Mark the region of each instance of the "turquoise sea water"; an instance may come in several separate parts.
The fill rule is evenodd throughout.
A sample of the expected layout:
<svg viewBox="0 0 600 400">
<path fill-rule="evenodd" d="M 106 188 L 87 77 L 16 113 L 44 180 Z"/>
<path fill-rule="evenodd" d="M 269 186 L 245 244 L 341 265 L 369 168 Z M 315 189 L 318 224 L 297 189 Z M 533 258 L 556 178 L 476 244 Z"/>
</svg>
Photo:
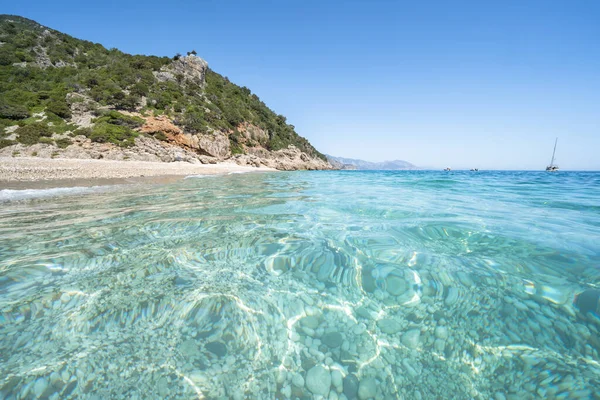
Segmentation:
<svg viewBox="0 0 600 400">
<path fill-rule="evenodd" d="M 343 171 L 258 174 L 191 178 L 172 183 L 18 191 L 0 190 L 0 398 L 179 399 L 312 399 L 399 399 L 455 398 L 460 399 L 600 398 L 600 323 L 597 306 L 600 284 L 600 173 L 477 172 L 375 172 Z"/>
</svg>

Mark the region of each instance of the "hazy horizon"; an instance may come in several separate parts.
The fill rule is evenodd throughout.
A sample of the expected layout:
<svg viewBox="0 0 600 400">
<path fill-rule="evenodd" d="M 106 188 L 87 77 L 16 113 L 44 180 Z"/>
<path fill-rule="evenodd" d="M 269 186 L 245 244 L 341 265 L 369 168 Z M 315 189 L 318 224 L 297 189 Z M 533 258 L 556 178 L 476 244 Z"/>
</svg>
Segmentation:
<svg viewBox="0 0 600 400">
<path fill-rule="evenodd" d="M 143 5 L 122 0 L 116 9 L 111 3 L 90 3 L 85 6 L 73 1 L 43 2 L 37 1 L 6 4 L 2 12 L 20 15 L 71 35 L 131 53 L 170 56 L 195 49 L 212 69 L 251 89 L 273 110 L 282 115 L 322 153 L 377 162 L 398 159 L 429 168 L 543 170 L 550 161 L 555 138 L 559 137 L 555 163 L 565 170 L 600 170 L 600 125 L 600 2 L 580 1 L 569 3 L 537 1 L 488 4 L 473 1 L 412 3 L 380 1 L 319 2 L 309 1 L 284 3 L 228 1 L 169 6 L 152 0 Z"/>
</svg>

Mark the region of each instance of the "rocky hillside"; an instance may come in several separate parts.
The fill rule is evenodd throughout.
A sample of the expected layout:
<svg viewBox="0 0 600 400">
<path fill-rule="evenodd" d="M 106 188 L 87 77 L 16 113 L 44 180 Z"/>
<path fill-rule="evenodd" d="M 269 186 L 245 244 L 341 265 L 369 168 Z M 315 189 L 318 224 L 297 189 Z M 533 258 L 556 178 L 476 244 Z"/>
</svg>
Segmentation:
<svg viewBox="0 0 600 400">
<path fill-rule="evenodd" d="M 420 168 L 409 162 L 402 160 L 398 160 L 379 162 L 371 162 L 358 159 L 345 158 L 326 155 L 327 159 L 334 168 L 339 169 L 366 170 L 417 170 Z"/>
<path fill-rule="evenodd" d="M 159 161 L 186 160 L 192 162 L 214 162 L 230 158 L 241 164 L 264 165 L 281 169 L 322 169 L 331 168 L 324 155 L 320 153 L 287 122 L 285 117 L 275 113 L 247 88 L 238 86 L 209 68 L 207 63 L 192 51 L 183 56 L 178 54 L 171 58 L 126 54 L 116 49 L 106 49 L 102 45 L 74 38 L 21 17 L 0 14 L 0 156 L 25 156 L 124 159 Z"/>
</svg>

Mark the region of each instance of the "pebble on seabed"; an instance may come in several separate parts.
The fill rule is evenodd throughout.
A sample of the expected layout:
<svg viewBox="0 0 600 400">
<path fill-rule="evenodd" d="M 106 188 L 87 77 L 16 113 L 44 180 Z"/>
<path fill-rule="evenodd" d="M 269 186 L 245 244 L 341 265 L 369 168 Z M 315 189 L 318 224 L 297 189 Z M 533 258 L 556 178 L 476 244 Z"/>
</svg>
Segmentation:
<svg viewBox="0 0 600 400">
<path fill-rule="evenodd" d="M 401 338 L 402 343 L 406 346 L 413 349 L 418 347 L 420 336 L 420 330 L 418 329 L 411 329 L 403 334 Z"/>
<path fill-rule="evenodd" d="M 219 357 L 224 357 L 227 353 L 227 349 L 225 344 L 221 342 L 218 342 L 214 341 L 216 342 L 211 342 L 207 344 L 206 345 L 206 349 Z"/>
<path fill-rule="evenodd" d="M 343 339 L 342 335 L 338 332 L 331 332 L 326 334 L 321 338 L 321 339 L 324 344 L 331 348 L 335 348 L 339 347 L 342 343 Z"/>
<path fill-rule="evenodd" d="M 448 331 L 447 327 L 443 326 L 437 326 L 435 330 L 435 336 L 440 339 L 446 339 L 448 336 Z"/>
<path fill-rule="evenodd" d="M 318 365 L 311 368 L 307 373 L 305 382 L 306 386 L 313 394 L 318 395 L 326 396 L 329 392 L 331 384 L 331 374 L 324 366 Z"/>
<path fill-rule="evenodd" d="M 63 304 L 64 304 L 68 303 L 71 299 L 71 296 L 67 293 L 63 293 L 60 299 Z"/>
<path fill-rule="evenodd" d="M 369 377 L 361 379 L 358 390 L 358 395 L 359 399 L 364 400 L 375 397 L 377 393 L 377 384 L 376 380 L 372 377 Z"/>
<path fill-rule="evenodd" d="M 355 399 L 358 393 L 359 383 L 358 378 L 353 374 L 348 374 L 343 380 L 343 392 L 346 397 L 350 400 Z"/>
<path fill-rule="evenodd" d="M 579 294 L 575 298 L 575 304 L 579 309 L 582 313 L 593 312 L 597 312 L 600 308 L 600 290 L 589 289 Z"/>
<path fill-rule="evenodd" d="M 38 378 L 35 383 L 34 388 L 34 392 L 36 397 L 39 398 L 43 395 L 45 391 L 48 386 L 48 383 L 45 378 Z"/>
<path fill-rule="evenodd" d="M 334 369 L 331 374 L 332 378 L 332 385 L 337 388 L 341 389 L 343 385 L 343 379 L 342 374 L 338 369 Z"/>
<path fill-rule="evenodd" d="M 295 373 L 292 379 L 292 381 L 293 385 L 300 388 L 304 387 L 305 382 L 304 379 L 300 373 Z"/>
</svg>

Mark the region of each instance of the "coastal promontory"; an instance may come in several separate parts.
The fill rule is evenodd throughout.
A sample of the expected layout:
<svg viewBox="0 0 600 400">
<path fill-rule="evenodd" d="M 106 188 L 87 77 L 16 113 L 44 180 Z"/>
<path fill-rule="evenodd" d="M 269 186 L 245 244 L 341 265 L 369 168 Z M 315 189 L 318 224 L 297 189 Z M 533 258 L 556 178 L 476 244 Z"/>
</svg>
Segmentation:
<svg viewBox="0 0 600 400">
<path fill-rule="evenodd" d="M 284 116 L 276 114 L 247 87 L 239 86 L 209 68 L 208 63 L 193 50 L 170 57 L 132 55 L 88 41 L 78 39 L 18 16 L 0 15 L 0 157 L 19 157 L 167 162 L 179 161 L 200 164 L 213 164 L 225 161 L 245 166 L 266 167 L 284 170 L 332 168 L 324 155 L 319 152 L 289 124 Z"/>
</svg>

